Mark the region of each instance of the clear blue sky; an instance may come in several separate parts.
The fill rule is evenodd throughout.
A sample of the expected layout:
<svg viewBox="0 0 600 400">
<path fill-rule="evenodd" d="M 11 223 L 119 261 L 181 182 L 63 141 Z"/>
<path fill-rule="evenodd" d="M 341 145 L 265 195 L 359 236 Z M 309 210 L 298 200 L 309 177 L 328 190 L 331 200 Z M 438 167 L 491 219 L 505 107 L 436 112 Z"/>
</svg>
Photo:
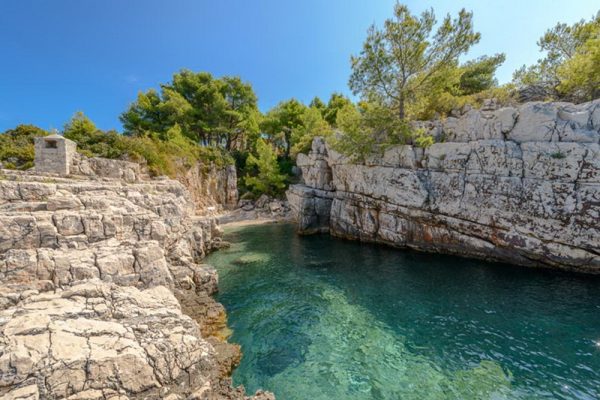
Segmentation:
<svg viewBox="0 0 600 400">
<path fill-rule="evenodd" d="M 222 75 L 238 75 L 253 84 L 263 112 L 282 100 L 294 97 L 307 102 L 316 94 L 326 100 L 332 91 L 348 93 L 349 56 L 359 52 L 368 26 L 374 23 L 379 24 L 392 14 L 394 0 L 167 0 L 0 0 L 0 132 L 21 123 L 32 123 L 45 128 L 60 128 L 78 110 L 84 111 L 102 129 L 121 128 L 117 117 L 135 98 L 138 91 L 150 89 L 170 80 L 172 74 L 182 68 Z M 499 81 L 507 82 L 516 67 L 534 62 L 539 56 L 536 41 L 546 29 L 560 21 L 571 23 L 583 18 L 589 19 L 600 8 L 597 0 L 516 0 L 420 1 L 405 1 L 414 13 L 433 6 L 439 19 L 448 12 L 455 14 L 462 6 L 473 11 L 475 29 L 482 33 L 482 40 L 466 58 L 505 51 L 508 59 L 499 71 Z"/>
</svg>

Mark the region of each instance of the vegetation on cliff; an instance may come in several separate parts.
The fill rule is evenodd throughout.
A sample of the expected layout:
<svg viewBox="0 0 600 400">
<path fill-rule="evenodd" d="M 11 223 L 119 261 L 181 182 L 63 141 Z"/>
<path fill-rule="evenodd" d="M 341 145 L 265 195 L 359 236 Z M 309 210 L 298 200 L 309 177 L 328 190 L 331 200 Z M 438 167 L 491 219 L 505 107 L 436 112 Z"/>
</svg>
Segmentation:
<svg viewBox="0 0 600 400">
<path fill-rule="evenodd" d="M 0 158 L 3 168 L 24 170 L 33 167 L 34 155 L 34 137 L 45 136 L 50 133 L 36 126 L 23 124 L 0 134 Z"/>
<path fill-rule="evenodd" d="M 263 114 L 258 107 L 258 98 L 251 84 L 236 76 L 216 77 L 207 72 L 195 72 L 184 69 L 174 74 L 171 81 L 141 93 L 120 116 L 124 132 L 99 130 L 83 113 L 77 113 L 64 127 L 62 134 L 78 143 L 79 151 L 89 156 L 128 159 L 146 163 L 153 174 L 175 175 L 197 163 L 223 165 L 236 163 L 241 190 L 257 195 L 263 191 L 276 195 L 282 192 L 286 183 L 293 180 L 292 168 L 297 154 L 308 151 L 314 136 L 325 136 L 341 152 L 355 159 L 364 159 L 369 153 L 380 153 L 391 144 L 408 143 L 421 147 L 428 147 L 435 140 L 410 123 L 416 120 L 442 118 L 468 105 L 479 107 L 485 99 L 494 98 L 498 104 L 505 105 L 526 99 L 587 101 L 600 95 L 600 14 L 588 21 L 583 20 L 572 25 L 558 24 L 543 35 L 538 44 L 547 55 L 536 64 L 516 71 L 513 82 L 500 86 L 495 78 L 496 70 L 505 60 L 505 54 L 489 55 L 466 61 L 461 59 L 480 38 L 480 34 L 474 30 L 472 13 L 463 9 L 454 17 L 447 15 L 439 22 L 432 9 L 415 16 L 405 5 L 397 3 L 390 18 L 380 27 L 373 26 L 369 29 L 361 52 L 351 58 L 350 88 L 360 99 L 356 102 L 339 93 L 333 93 L 326 103 L 317 96 L 307 105 L 294 98 L 283 101 Z M 33 161 L 33 137 L 49 133 L 32 125 L 21 125 L 0 135 L 0 158 L 5 168 L 30 169 Z"/>
<path fill-rule="evenodd" d="M 532 66 L 524 66 L 515 72 L 513 79 L 518 88 L 526 89 L 530 88 L 538 98 L 552 100 L 565 100 L 575 102 L 582 102 L 592 100 L 600 96 L 600 12 L 588 21 L 582 20 L 571 25 L 559 23 L 544 33 L 537 43 L 541 51 L 547 55 Z"/>
</svg>

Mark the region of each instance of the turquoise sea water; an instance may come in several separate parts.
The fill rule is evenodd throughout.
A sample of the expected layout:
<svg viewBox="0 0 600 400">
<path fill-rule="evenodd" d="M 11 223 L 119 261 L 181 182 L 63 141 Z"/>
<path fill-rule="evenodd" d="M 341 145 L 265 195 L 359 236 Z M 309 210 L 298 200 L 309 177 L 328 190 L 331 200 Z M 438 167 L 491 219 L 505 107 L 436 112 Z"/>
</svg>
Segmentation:
<svg viewBox="0 0 600 400">
<path fill-rule="evenodd" d="M 233 243 L 232 248 L 212 254 L 207 261 L 218 269 L 220 276 L 220 293 L 217 298 L 226 306 L 233 334 L 230 340 L 241 344 L 244 356 L 233 377 L 235 384 L 243 384 L 250 393 L 259 388 L 274 391 L 279 400 L 312 399 L 600 399 L 600 278 L 481 262 L 446 256 L 425 254 L 339 240 L 323 235 L 304 237 L 295 235 L 292 225 L 278 224 L 239 228 L 228 232 L 225 238 Z"/>
</svg>

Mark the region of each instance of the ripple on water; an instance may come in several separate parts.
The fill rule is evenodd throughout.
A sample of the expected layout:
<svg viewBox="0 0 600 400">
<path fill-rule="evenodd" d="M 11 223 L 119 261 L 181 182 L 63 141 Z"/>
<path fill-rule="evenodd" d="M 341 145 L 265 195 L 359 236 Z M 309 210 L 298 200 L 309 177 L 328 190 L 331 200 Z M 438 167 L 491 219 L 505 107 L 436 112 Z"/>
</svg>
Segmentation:
<svg viewBox="0 0 600 400">
<path fill-rule="evenodd" d="M 209 260 L 220 272 L 220 300 L 227 308 L 234 341 L 242 345 L 244 356 L 233 380 L 251 391 L 262 388 L 274 391 L 280 399 L 490 399 L 572 398 L 591 399 L 600 397 L 600 348 L 596 344 L 600 337 L 600 317 L 597 312 L 600 301 L 600 283 L 598 279 L 530 270 L 442 256 L 423 255 L 386 248 L 339 241 L 326 236 L 298 237 L 288 225 L 265 225 L 235 230 L 225 238 L 233 243 L 232 248 L 212 254 Z"/>
</svg>

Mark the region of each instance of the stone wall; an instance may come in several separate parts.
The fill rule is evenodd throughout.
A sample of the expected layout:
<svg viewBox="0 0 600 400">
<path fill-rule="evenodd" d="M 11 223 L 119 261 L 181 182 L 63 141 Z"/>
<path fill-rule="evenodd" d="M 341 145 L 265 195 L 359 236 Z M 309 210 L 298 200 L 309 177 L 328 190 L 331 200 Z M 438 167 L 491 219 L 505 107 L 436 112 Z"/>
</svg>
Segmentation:
<svg viewBox="0 0 600 400">
<path fill-rule="evenodd" d="M 130 161 L 86 156 L 76 152 L 76 143 L 57 135 L 51 135 L 46 137 L 36 138 L 35 147 L 35 172 L 62 175 L 81 175 L 89 177 L 117 179 L 130 183 L 149 179 L 150 175 L 145 165 Z M 196 207 L 198 214 L 215 214 L 223 209 L 233 209 L 237 204 L 238 200 L 237 179 L 235 165 L 218 166 L 198 162 L 190 168 L 181 168 L 186 171 L 179 173 L 176 178 L 186 186 Z M 56 143 L 56 148 L 48 148 L 46 144 L 48 140 Z"/>
<path fill-rule="evenodd" d="M 394 147 L 362 164 L 353 163 L 330 148 L 321 139 L 315 139 L 310 155 L 298 155 L 298 165 L 303 171 L 304 185 L 293 185 L 286 194 L 297 216 L 299 231 L 303 233 L 328 232 L 336 236 L 432 252 L 447 253 L 530 266 L 542 266 L 600 274 L 600 100 L 579 105 L 564 103 L 526 103 L 517 108 L 469 110 L 460 116 L 421 124 L 441 141 L 424 150 L 408 145 Z"/>
</svg>

